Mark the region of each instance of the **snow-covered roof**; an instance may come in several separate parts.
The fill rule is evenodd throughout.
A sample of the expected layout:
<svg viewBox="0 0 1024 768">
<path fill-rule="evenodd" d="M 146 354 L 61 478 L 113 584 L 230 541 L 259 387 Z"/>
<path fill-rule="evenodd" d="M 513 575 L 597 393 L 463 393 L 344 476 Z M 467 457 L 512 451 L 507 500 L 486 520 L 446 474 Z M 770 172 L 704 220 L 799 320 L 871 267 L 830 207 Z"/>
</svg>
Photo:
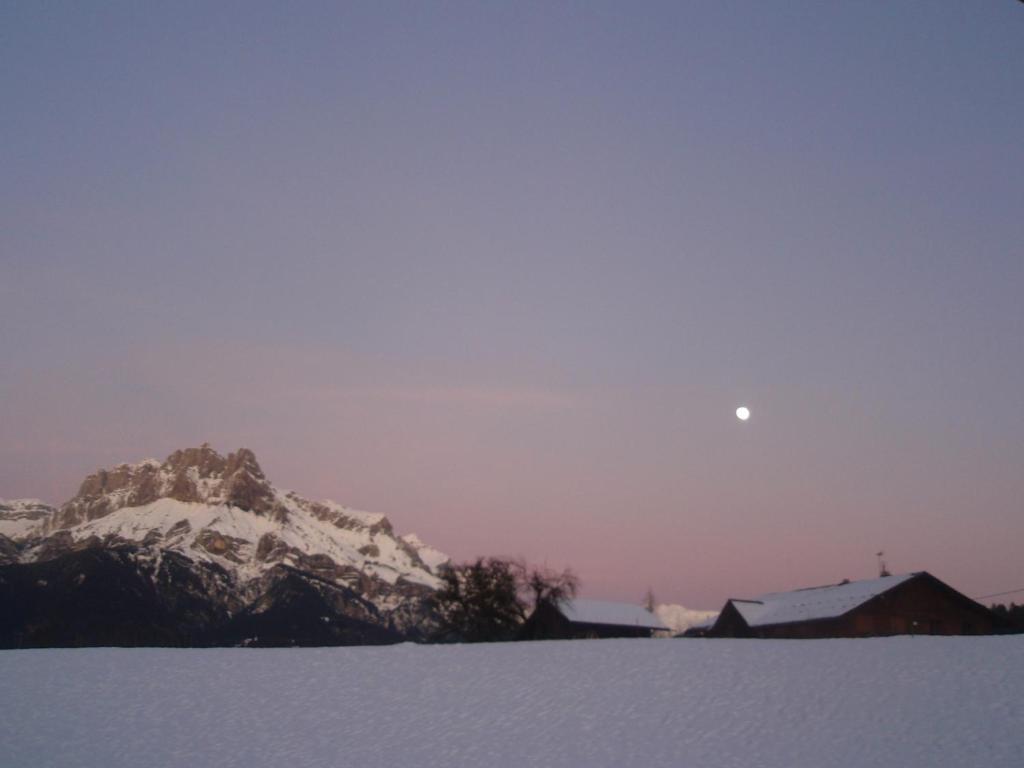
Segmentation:
<svg viewBox="0 0 1024 768">
<path fill-rule="evenodd" d="M 711 628 L 715 623 L 719 615 L 718 613 L 715 613 L 711 616 L 698 622 L 692 624 L 685 629 L 692 630 L 706 630 Z"/>
<path fill-rule="evenodd" d="M 904 582 L 917 575 L 916 573 L 905 574 L 785 592 L 769 593 L 750 600 L 733 599 L 729 601 L 751 627 L 839 617 L 856 607 Z"/>
<path fill-rule="evenodd" d="M 660 619 L 645 608 L 634 604 L 595 600 L 575 599 L 562 602 L 559 607 L 562 614 L 572 622 L 580 623 L 638 627 L 656 630 L 667 630 L 668 628 Z"/>
</svg>

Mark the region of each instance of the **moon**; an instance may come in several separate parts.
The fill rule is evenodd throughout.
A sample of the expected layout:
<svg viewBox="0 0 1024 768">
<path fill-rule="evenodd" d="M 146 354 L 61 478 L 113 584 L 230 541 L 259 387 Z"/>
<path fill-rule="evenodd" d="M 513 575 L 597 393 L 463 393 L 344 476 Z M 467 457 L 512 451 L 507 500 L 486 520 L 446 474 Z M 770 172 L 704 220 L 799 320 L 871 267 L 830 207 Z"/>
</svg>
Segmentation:
<svg viewBox="0 0 1024 768">
<path fill-rule="evenodd" d="M 746 421 L 750 418 L 751 414 L 750 409 L 745 406 L 741 406 L 736 409 L 736 417 L 741 421 Z"/>
</svg>

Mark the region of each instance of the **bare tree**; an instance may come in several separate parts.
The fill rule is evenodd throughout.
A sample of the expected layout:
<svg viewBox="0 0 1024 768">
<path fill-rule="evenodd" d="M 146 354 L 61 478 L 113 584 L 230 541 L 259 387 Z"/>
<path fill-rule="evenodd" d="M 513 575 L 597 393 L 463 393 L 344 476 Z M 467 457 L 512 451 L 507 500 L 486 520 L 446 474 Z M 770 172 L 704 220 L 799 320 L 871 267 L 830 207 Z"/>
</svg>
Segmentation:
<svg viewBox="0 0 1024 768">
<path fill-rule="evenodd" d="M 529 597 L 534 609 L 538 608 L 541 604 L 547 603 L 555 606 L 576 596 L 579 585 L 578 579 L 571 569 L 566 569 L 561 572 L 556 572 L 546 568 L 527 568 L 521 565 L 521 581 L 522 587 Z"/>
<path fill-rule="evenodd" d="M 438 629 L 434 638 L 441 641 L 479 642 L 510 640 L 517 636 L 520 627 L 527 617 L 528 608 L 535 609 L 544 603 L 556 605 L 575 596 L 578 588 L 578 579 L 570 569 L 558 572 L 542 568 L 530 568 L 523 561 L 498 558 L 479 558 L 473 562 L 450 566 L 442 572 L 442 586 L 430 600 L 438 620 Z"/>
</svg>

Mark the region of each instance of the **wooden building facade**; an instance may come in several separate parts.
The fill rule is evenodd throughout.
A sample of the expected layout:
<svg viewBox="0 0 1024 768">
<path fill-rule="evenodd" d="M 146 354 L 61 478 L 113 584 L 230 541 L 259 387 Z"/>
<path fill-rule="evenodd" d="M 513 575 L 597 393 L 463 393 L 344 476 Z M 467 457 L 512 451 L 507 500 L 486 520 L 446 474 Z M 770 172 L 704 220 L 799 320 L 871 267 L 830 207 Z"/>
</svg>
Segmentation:
<svg viewBox="0 0 1024 768">
<path fill-rule="evenodd" d="M 965 596 L 926 571 L 766 595 L 750 600 L 731 599 L 727 602 L 716 621 L 706 632 L 707 637 L 814 638 L 864 637 L 896 635 L 958 635 L 991 634 L 998 629 L 998 618 L 987 608 Z"/>
</svg>

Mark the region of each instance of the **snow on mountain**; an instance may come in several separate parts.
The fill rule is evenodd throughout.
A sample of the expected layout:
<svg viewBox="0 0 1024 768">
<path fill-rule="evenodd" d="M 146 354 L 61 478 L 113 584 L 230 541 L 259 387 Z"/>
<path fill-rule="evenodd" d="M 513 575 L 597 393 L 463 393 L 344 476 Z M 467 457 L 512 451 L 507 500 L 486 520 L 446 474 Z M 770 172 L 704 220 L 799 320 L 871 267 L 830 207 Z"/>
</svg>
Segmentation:
<svg viewBox="0 0 1024 768">
<path fill-rule="evenodd" d="M 284 567 L 298 570 L 321 581 L 356 591 L 388 616 L 404 609 L 404 622 L 417 612 L 413 607 L 441 584 L 436 571 L 449 558 L 412 535 L 399 538 L 384 515 L 353 510 L 330 501 L 311 501 L 292 491 L 279 490 L 268 481 L 252 452 L 244 448 L 223 457 L 207 445 L 175 452 L 163 462 L 152 459 L 101 470 L 85 478 L 76 496 L 56 510 L 33 499 L 0 504 L 0 531 L 16 549 L 17 563 L 45 562 L 61 555 L 93 547 L 129 547 L 141 562 L 146 562 L 155 581 L 163 558 L 170 552 L 187 558 L 205 578 L 228 579 L 227 591 L 244 604 L 247 595 L 265 588 L 263 577 Z M 2 559 L 13 561 L 8 550 Z"/>
<path fill-rule="evenodd" d="M 664 624 L 669 627 L 673 634 L 681 634 L 691 627 L 705 623 L 717 617 L 718 611 L 711 611 L 690 609 L 678 604 L 660 604 L 655 607 L 654 611 Z"/>
<path fill-rule="evenodd" d="M 415 533 L 403 535 L 402 540 L 417 553 L 420 559 L 433 573 L 437 573 L 441 567 L 451 562 L 451 558 L 437 549 L 423 543 Z"/>
<path fill-rule="evenodd" d="M 66 529 L 74 542 L 83 542 L 95 537 L 102 541 L 148 542 L 164 551 L 177 551 L 192 558 L 216 563 L 246 580 L 257 577 L 276 562 L 302 568 L 311 557 L 329 558 L 342 571 L 349 568 L 394 584 L 401 578 L 435 589 L 440 581 L 421 560 L 388 531 L 365 524 L 368 517 L 354 511 L 328 507 L 337 515 L 325 519 L 311 513 L 305 500 L 278 492 L 275 499 L 288 513 L 282 520 L 255 514 L 233 506 L 183 502 L 164 498 L 139 507 L 124 507 L 105 516 Z M 44 547 L 45 543 L 29 551 L 29 556 Z"/>
<path fill-rule="evenodd" d="M 5 536 L 10 539 L 24 539 L 41 534 L 43 530 L 56 511 L 54 508 L 37 499 L 28 499 L 6 500 L 0 499 L 0 535 Z"/>
</svg>

